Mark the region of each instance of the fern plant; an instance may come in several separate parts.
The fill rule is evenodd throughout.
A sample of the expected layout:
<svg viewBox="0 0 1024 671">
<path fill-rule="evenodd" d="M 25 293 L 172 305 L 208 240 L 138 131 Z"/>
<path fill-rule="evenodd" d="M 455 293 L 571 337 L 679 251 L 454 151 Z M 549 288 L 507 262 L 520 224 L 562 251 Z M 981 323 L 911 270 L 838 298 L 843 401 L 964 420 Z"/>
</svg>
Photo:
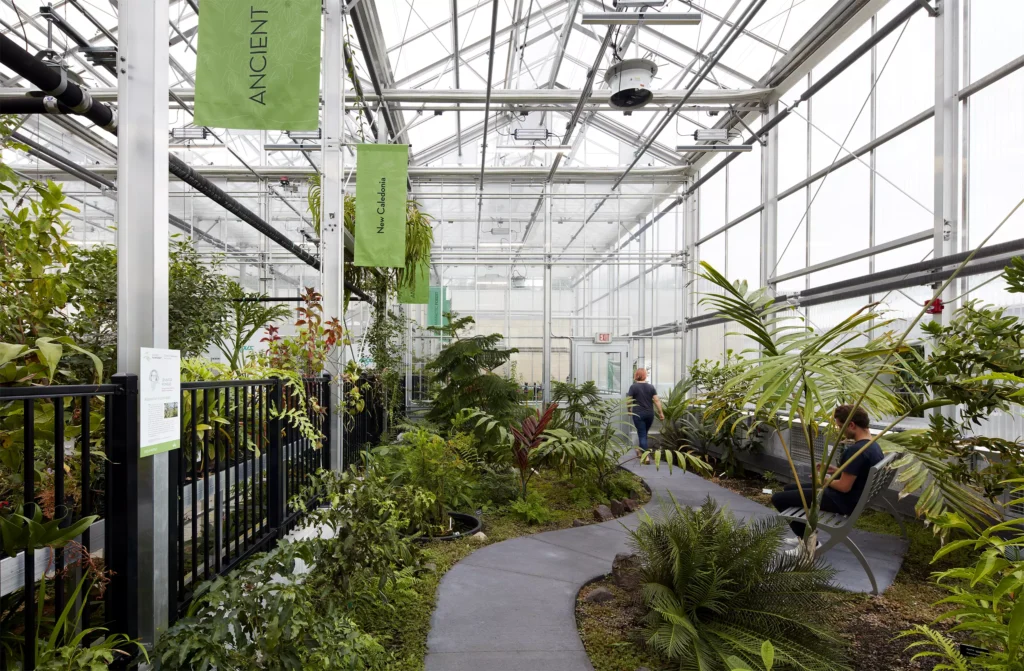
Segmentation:
<svg viewBox="0 0 1024 671">
<path fill-rule="evenodd" d="M 503 422 L 517 418 L 520 398 L 518 387 L 513 380 L 497 375 L 493 371 L 507 362 L 518 350 L 514 348 L 504 349 L 498 346 L 504 336 L 499 334 L 464 336 L 463 332 L 476 322 L 472 317 L 460 317 L 455 313 L 446 313 L 450 324 L 440 327 L 431 327 L 432 331 L 452 339 L 427 367 L 435 391 L 432 406 L 427 415 L 427 419 L 440 425 L 447 425 L 464 409 L 479 408 Z"/>
<path fill-rule="evenodd" d="M 600 400 L 600 393 L 594 381 L 587 381 L 580 384 L 575 384 L 571 382 L 552 381 L 552 401 L 559 403 L 560 407 L 555 418 L 555 426 L 562 428 L 580 437 L 579 432 L 588 408 Z"/>
<path fill-rule="evenodd" d="M 630 532 L 631 544 L 640 557 L 643 602 L 649 610 L 646 617 L 648 645 L 684 670 L 731 671 L 740 662 L 759 669 L 764 641 L 772 641 L 775 663 L 782 668 L 810 671 L 835 671 L 851 669 L 845 659 L 845 644 L 834 628 L 841 614 L 839 599 L 831 584 L 835 571 L 823 563 L 777 553 L 785 525 L 774 518 L 741 524 L 709 497 L 700 508 L 685 508 L 674 502 L 674 510 L 658 522 L 644 513 L 639 528 Z"/>
<path fill-rule="evenodd" d="M 935 581 L 951 593 L 938 603 L 952 607 L 939 617 L 939 621 L 953 622 L 951 632 L 975 648 L 978 656 L 966 657 L 951 637 L 928 626 L 920 625 L 902 633 L 901 637 L 913 639 L 907 649 L 915 651 L 914 659 L 929 659 L 937 662 L 933 669 L 963 671 L 1017 671 L 1024 668 L 1024 519 L 1015 519 L 993 525 L 980 534 L 975 533 L 972 526 L 956 513 L 948 513 L 935 519 L 935 524 L 948 532 L 954 530 L 970 537 L 945 544 L 937 553 L 933 561 L 962 548 L 970 548 L 974 553 L 975 563 L 970 566 L 953 568 L 934 575 Z M 1015 494 L 1024 494 L 1024 479 L 1004 483 L 1016 487 Z M 1007 505 L 1024 504 L 1024 498 L 1018 498 Z"/>
</svg>

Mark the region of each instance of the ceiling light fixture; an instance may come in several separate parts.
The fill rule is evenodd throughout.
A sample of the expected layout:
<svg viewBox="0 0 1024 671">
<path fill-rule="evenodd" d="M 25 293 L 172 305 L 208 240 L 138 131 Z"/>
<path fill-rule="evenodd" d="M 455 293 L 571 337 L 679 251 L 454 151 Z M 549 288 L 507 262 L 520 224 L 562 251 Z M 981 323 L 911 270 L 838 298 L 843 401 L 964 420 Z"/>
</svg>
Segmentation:
<svg viewBox="0 0 1024 671">
<path fill-rule="evenodd" d="M 312 131 L 286 131 L 286 135 L 293 140 L 299 141 L 304 140 L 317 140 L 321 139 L 321 131 L 319 128 Z"/>
<path fill-rule="evenodd" d="M 749 144 L 740 144 L 736 145 L 728 144 L 711 144 L 707 145 L 676 145 L 676 152 L 750 152 L 753 146 Z"/>
<path fill-rule="evenodd" d="M 698 141 L 711 142 L 729 142 L 729 130 L 725 128 L 709 128 L 707 129 L 698 129 L 693 135 L 694 139 Z"/>
<path fill-rule="evenodd" d="M 545 128 L 517 128 L 512 131 L 513 139 L 520 141 L 546 141 L 550 135 L 549 131 Z"/>
<path fill-rule="evenodd" d="M 626 8 L 641 8 L 645 7 L 654 8 L 659 8 L 663 7 L 667 4 L 667 0 L 613 0 L 613 6 L 615 9 Z"/>
<path fill-rule="evenodd" d="M 171 128 L 171 138 L 178 140 L 189 140 L 206 139 L 208 132 L 208 128 L 201 126 L 186 126 L 186 127 Z"/>
<path fill-rule="evenodd" d="M 612 12 L 604 12 L 584 13 L 582 17 L 582 25 L 589 25 L 700 25 L 703 16 L 699 13 L 679 13 L 638 11 L 634 13 Z"/>
<path fill-rule="evenodd" d="M 323 145 L 314 143 L 269 143 L 264 145 L 264 150 L 269 152 L 278 151 L 291 151 L 320 152 Z"/>
</svg>

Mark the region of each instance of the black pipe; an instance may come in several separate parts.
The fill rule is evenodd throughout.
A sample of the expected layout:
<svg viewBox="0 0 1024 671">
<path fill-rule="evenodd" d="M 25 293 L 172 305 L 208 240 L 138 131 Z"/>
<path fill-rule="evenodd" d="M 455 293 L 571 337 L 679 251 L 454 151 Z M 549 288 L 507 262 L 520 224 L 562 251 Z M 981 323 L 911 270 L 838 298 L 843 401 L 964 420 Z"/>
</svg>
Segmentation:
<svg viewBox="0 0 1024 671">
<path fill-rule="evenodd" d="M 78 165 L 18 132 L 13 132 L 10 137 L 16 141 L 29 147 L 29 153 L 38 158 L 98 188 L 105 188 L 116 189 L 116 185 L 111 181 Z"/>
<path fill-rule="evenodd" d="M 74 114 L 73 110 L 66 105 L 57 101 L 50 96 L 45 96 L 53 100 L 53 104 L 47 106 L 44 97 L 29 96 L 18 98 L 0 98 L 0 114 L 41 114 L 64 115 Z"/>
<path fill-rule="evenodd" d="M 910 287 L 929 285 L 947 280 L 956 272 L 957 268 L 950 268 L 939 272 L 925 274 L 919 273 L 911 277 L 906 277 L 830 295 L 813 297 L 805 301 L 801 298 L 800 307 L 834 302 L 884 292 L 888 292 Z M 958 278 L 968 277 L 1003 270 L 1012 257 L 1005 257 L 980 263 L 971 263 L 959 272 Z"/>
<path fill-rule="evenodd" d="M 872 273 L 870 277 L 871 282 L 895 278 L 915 273 L 931 271 L 951 265 L 961 263 L 973 254 L 975 259 L 979 259 L 1016 252 L 1024 250 L 1024 238 L 979 248 L 976 253 L 969 251 L 943 256 L 938 258 L 906 265 L 897 268 Z M 801 299 L 834 291 L 846 289 L 860 283 L 863 279 L 857 278 L 824 285 L 799 292 Z M 939 272 L 936 277 L 943 274 Z"/>
<path fill-rule="evenodd" d="M 877 30 L 864 42 L 822 77 L 814 82 L 799 98 L 799 102 L 806 101 L 834 79 L 873 47 L 899 27 L 918 11 L 925 8 L 925 4 L 915 0 L 886 24 Z"/>
<path fill-rule="evenodd" d="M 0 35 L 0 61 L 46 93 L 54 97 L 77 114 L 81 114 L 109 132 L 116 134 L 117 120 L 113 111 L 106 105 L 94 100 L 73 82 L 68 81 L 65 72 L 52 69 L 37 59 L 4 35 Z M 248 224 L 315 269 L 320 270 L 319 260 L 294 243 L 212 182 L 199 174 L 174 155 L 168 155 L 170 172 Z"/>
<path fill-rule="evenodd" d="M 231 299 L 235 302 L 302 302 L 307 299 L 297 296 L 280 296 L 276 297 L 268 296 L 250 296 L 246 297 Z M 353 300 L 372 302 L 364 292 L 356 287 L 346 283 L 345 288 L 353 294 Z"/>
</svg>

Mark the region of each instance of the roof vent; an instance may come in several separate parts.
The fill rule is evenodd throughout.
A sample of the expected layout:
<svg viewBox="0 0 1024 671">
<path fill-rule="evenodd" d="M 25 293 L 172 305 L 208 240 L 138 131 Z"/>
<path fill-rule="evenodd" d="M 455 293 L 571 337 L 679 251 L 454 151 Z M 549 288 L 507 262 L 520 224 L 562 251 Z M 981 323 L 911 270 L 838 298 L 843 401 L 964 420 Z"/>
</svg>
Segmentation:
<svg viewBox="0 0 1024 671">
<path fill-rule="evenodd" d="M 613 92 L 610 99 L 612 106 L 622 109 L 634 109 L 645 106 L 653 99 L 653 93 L 650 89 L 650 85 L 658 69 L 656 64 L 652 60 L 641 58 L 635 58 L 621 61 L 609 67 L 605 74 L 604 80 Z"/>
</svg>

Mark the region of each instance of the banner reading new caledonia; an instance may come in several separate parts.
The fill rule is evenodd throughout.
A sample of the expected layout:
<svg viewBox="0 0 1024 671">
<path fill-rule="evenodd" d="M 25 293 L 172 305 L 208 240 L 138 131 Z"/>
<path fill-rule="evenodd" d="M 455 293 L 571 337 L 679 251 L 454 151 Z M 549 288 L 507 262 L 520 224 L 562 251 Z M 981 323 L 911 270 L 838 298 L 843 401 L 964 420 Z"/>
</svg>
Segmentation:
<svg viewBox="0 0 1024 671">
<path fill-rule="evenodd" d="M 317 130 L 319 123 L 321 0 L 203 0 L 199 24 L 194 123 L 198 126 L 267 130 Z"/>
<path fill-rule="evenodd" d="M 405 267 L 405 253 L 408 159 L 408 145 L 360 144 L 357 150 L 357 162 L 355 222 L 355 246 L 353 262 L 356 266 L 387 267 Z"/>
</svg>

